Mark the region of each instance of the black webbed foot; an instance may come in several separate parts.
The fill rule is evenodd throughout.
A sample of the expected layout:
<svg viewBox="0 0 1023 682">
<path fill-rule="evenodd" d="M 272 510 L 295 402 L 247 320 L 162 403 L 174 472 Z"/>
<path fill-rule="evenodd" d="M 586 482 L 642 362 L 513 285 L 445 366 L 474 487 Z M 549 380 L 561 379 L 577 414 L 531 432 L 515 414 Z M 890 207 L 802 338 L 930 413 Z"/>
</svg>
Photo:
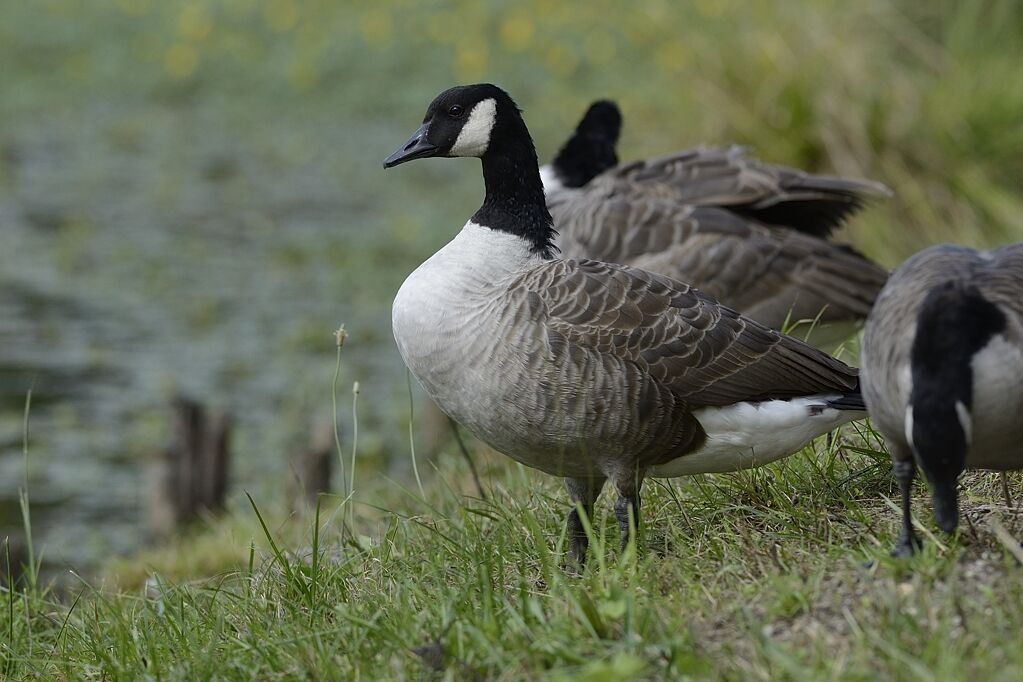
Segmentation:
<svg viewBox="0 0 1023 682">
<path fill-rule="evenodd" d="M 891 553 L 892 557 L 903 558 L 908 558 L 923 547 L 913 528 L 911 510 L 911 489 L 913 480 L 915 476 L 915 464 L 912 458 L 906 459 L 896 459 L 893 463 L 893 470 L 900 489 L 902 508 L 902 529 L 899 539 Z"/>
<path fill-rule="evenodd" d="M 908 536 L 903 533 L 889 554 L 893 557 L 902 559 L 909 558 L 922 549 L 922 543 L 918 536 L 912 531 Z"/>
</svg>

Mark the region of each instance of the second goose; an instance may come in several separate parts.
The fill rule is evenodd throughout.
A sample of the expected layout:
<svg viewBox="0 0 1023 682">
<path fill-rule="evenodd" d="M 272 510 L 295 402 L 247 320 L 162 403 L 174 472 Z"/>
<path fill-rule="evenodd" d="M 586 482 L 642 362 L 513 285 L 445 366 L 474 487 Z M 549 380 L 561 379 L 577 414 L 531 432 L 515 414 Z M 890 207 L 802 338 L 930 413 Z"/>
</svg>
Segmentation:
<svg viewBox="0 0 1023 682">
<path fill-rule="evenodd" d="M 861 360 L 865 396 L 873 423 L 885 437 L 902 497 L 902 533 L 892 554 L 908 555 L 920 546 L 912 525 L 910 490 L 918 464 L 930 484 L 937 523 L 945 532 L 953 532 L 959 523 L 957 480 L 964 468 L 1023 469 L 1023 243 L 983 252 L 955 245 L 934 246 L 915 255 L 896 270 L 882 292 L 866 324 Z"/>
<path fill-rule="evenodd" d="M 815 320 L 813 342 L 826 347 L 847 339 L 866 316 L 888 273 L 847 246 L 827 241 L 829 234 L 871 197 L 891 193 L 881 184 L 864 180 L 811 174 L 749 158 L 741 147 L 695 149 L 652 160 L 618 165 L 616 147 L 621 124 L 620 110 L 612 101 L 599 101 L 591 105 L 574 132 L 550 164 L 541 169 L 549 206 L 559 233 L 557 244 L 565 257 L 586 257 L 633 265 L 688 282 L 745 315 L 777 330 L 802 320 Z"/>
<path fill-rule="evenodd" d="M 582 563 L 587 541 L 578 509 L 588 514 L 607 480 L 619 491 L 615 509 L 624 543 L 639 520 L 640 490 L 644 477 L 731 471 L 761 465 L 795 452 L 816 437 L 863 415 L 856 370 L 802 343 L 745 318 L 684 283 L 637 268 L 589 260 L 562 260 L 555 257 L 553 222 L 546 205 L 533 142 L 514 100 L 495 85 L 479 84 L 446 89 L 429 106 L 420 128 L 384 162 L 385 168 L 424 157 L 480 157 L 486 191 L 483 203 L 453 240 L 414 271 L 401 286 L 391 310 L 394 335 L 403 360 L 441 409 L 493 448 L 529 466 L 565 478 L 571 499 L 579 506 L 567 518 L 571 556 Z"/>
</svg>

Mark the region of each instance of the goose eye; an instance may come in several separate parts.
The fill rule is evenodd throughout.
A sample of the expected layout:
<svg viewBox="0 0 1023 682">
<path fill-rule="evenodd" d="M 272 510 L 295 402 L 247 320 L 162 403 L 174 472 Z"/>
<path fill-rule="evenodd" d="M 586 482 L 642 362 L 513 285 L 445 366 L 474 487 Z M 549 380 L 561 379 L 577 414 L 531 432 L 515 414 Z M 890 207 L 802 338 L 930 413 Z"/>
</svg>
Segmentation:
<svg viewBox="0 0 1023 682">
<path fill-rule="evenodd" d="M 456 118 L 460 117 L 464 112 L 464 109 L 460 104 L 455 104 L 448 108 L 448 114 L 453 117 Z"/>
</svg>

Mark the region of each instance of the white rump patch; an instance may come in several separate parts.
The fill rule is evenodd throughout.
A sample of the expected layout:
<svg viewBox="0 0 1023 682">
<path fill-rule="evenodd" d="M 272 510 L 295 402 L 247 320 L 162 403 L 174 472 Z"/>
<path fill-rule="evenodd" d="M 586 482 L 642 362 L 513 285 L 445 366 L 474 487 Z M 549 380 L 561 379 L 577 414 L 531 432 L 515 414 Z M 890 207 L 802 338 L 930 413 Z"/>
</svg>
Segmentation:
<svg viewBox="0 0 1023 682">
<path fill-rule="evenodd" d="M 669 477 L 702 473 L 726 472 L 760 466 L 797 452 L 815 438 L 831 431 L 847 422 L 864 417 L 865 413 L 857 411 L 842 411 L 824 406 L 826 401 L 841 397 L 837 395 L 817 395 L 789 400 L 774 400 L 755 403 L 745 402 L 723 407 L 711 407 L 694 410 L 693 414 L 707 433 L 707 441 L 701 449 L 651 469 L 651 475 Z"/>
<path fill-rule="evenodd" d="M 496 99 L 488 98 L 477 103 L 471 111 L 454 144 L 449 151 L 449 156 L 476 157 L 482 156 L 488 149 L 492 129 L 496 121 Z"/>
</svg>

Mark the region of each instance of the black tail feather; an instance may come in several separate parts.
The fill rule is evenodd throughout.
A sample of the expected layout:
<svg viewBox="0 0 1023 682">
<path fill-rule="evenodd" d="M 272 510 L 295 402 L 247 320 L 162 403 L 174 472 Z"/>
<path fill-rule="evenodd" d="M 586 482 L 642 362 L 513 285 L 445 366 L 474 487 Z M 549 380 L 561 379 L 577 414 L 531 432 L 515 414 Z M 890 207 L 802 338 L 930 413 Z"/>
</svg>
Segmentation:
<svg viewBox="0 0 1023 682">
<path fill-rule="evenodd" d="M 858 387 L 854 392 L 850 392 L 843 395 L 837 399 L 828 401 L 827 404 L 828 407 L 840 410 L 865 411 L 866 407 L 861 393 Z"/>
</svg>

